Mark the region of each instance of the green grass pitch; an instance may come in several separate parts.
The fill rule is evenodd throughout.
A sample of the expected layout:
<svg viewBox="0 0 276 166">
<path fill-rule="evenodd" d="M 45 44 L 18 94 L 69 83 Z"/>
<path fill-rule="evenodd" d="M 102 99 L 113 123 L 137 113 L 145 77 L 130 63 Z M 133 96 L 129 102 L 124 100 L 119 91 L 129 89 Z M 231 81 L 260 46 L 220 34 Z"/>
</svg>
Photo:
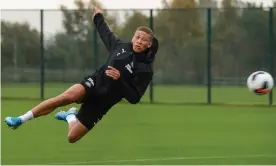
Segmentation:
<svg viewBox="0 0 276 166">
<path fill-rule="evenodd" d="M 71 145 L 67 140 L 67 127 L 66 123 L 54 119 L 54 113 L 42 118 L 30 121 L 14 131 L 7 128 L 3 121 L 6 116 L 21 115 L 40 101 L 27 101 L 3 100 L 1 104 L 2 145 L 1 164 L 33 164 L 37 165 L 62 164 L 119 164 L 135 165 L 144 164 L 202 164 L 206 165 L 217 164 L 249 164 L 253 165 L 266 164 L 276 164 L 276 112 L 275 107 L 240 107 L 193 105 L 184 105 L 140 104 L 136 105 L 124 104 L 116 105 L 90 133 L 77 143 Z M 157 87 L 155 91 L 155 99 L 159 101 L 182 102 L 205 102 L 206 90 L 202 88 L 176 87 Z M 213 88 L 213 100 L 217 102 L 242 103 L 267 103 L 267 96 L 260 97 L 252 95 L 242 88 Z M 18 86 L 19 91 L 6 85 L 2 86 L 2 96 L 39 97 L 39 85 L 36 91 L 30 91 L 37 87 L 29 85 L 24 87 Z M 58 86 L 51 84 L 46 85 L 46 97 L 56 95 L 68 86 Z M 147 100 L 147 96 L 142 100 Z"/>
<path fill-rule="evenodd" d="M 158 102 L 175 103 L 207 103 L 207 86 L 194 87 L 196 86 L 154 86 L 154 101 Z M 262 96 L 258 96 L 250 93 L 246 87 L 223 87 L 217 86 L 212 88 L 212 102 L 215 103 L 238 104 L 257 104 L 268 105 L 268 95 Z M 24 98 L 40 98 L 40 83 L 33 83 L 31 84 L 2 84 L 2 97 L 7 98 L 23 97 Z M 45 83 L 45 97 L 48 98 L 56 95 L 62 92 L 72 85 L 72 84 Z M 149 101 L 149 92 L 146 93 L 141 101 Z M 276 89 L 273 92 L 273 102 L 276 106 Z"/>
</svg>

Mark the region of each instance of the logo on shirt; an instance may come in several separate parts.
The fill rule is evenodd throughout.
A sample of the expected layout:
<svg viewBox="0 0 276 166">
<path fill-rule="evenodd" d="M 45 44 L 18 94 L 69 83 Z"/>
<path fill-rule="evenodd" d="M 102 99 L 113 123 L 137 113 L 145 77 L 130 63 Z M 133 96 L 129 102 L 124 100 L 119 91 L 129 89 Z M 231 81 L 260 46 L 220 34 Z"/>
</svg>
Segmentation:
<svg viewBox="0 0 276 166">
<path fill-rule="evenodd" d="M 133 73 L 133 69 L 132 71 L 133 66 L 133 62 L 129 63 L 131 64 L 128 64 L 125 66 L 127 70 L 131 73 Z"/>
<path fill-rule="evenodd" d="M 119 56 L 124 53 L 127 52 L 123 49 L 122 48 L 121 52 L 117 53 L 117 56 Z"/>
</svg>

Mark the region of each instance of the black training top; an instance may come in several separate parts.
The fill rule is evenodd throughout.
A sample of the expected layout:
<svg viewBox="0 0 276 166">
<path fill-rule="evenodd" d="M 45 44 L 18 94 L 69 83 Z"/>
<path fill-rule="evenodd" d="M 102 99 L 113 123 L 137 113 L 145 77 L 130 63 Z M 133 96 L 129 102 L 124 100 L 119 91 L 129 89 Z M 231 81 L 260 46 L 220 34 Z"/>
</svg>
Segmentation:
<svg viewBox="0 0 276 166">
<path fill-rule="evenodd" d="M 132 104 L 138 103 L 144 94 L 153 76 L 153 63 L 159 46 L 158 41 L 155 37 L 151 48 L 141 53 L 135 53 L 132 48 L 132 43 L 124 41 L 115 36 L 106 23 L 102 14 L 99 13 L 94 16 L 94 23 L 103 42 L 109 52 L 109 56 L 107 62 L 102 66 L 98 69 L 94 75 L 96 79 L 94 80 L 95 84 L 95 93 L 97 97 L 104 99 L 104 103 L 108 108 L 112 106 L 124 98 Z M 119 80 L 114 80 L 107 76 L 105 72 L 108 66 L 112 66 L 120 71 L 120 76 Z"/>
</svg>

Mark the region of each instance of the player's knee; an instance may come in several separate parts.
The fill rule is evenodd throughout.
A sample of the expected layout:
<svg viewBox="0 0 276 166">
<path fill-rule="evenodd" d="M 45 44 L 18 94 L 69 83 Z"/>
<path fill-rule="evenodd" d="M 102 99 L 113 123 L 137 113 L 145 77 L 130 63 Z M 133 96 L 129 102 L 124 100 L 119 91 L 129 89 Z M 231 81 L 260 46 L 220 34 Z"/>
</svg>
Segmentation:
<svg viewBox="0 0 276 166">
<path fill-rule="evenodd" d="M 75 123 L 70 125 L 68 135 L 68 142 L 70 143 L 74 143 L 81 139 L 84 135 L 86 135 L 89 130 L 81 123 L 80 122 L 78 119 Z"/>
<path fill-rule="evenodd" d="M 68 137 L 68 142 L 70 143 L 74 143 L 78 141 L 79 139 L 79 137 L 75 135 L 71 134 L 69 134 Z"/>
</svg>

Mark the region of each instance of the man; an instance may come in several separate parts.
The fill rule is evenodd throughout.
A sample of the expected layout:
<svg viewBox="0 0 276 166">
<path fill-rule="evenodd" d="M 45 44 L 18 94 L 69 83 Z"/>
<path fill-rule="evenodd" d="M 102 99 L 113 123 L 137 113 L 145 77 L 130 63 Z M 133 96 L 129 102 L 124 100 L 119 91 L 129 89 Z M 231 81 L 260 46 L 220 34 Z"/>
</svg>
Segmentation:
<svg viewBox="0 0 276 166">
<path fill-rule="evenodd" d="M 92 75 L 87 77 L 80 83 L 74 85 L 64 92 L 57 96 L 44 101 L 22 115 L 18 117 L 9 117 L 5 118 L 5 123 L 14 130 L 29 120 L 43 116 L 53 112 L 56 108 L 74 103 L 82 104 L 79 111 L 74 107 L 68 110 L 67 112 L 63 111 L 58 112 L 55 116 L 56 119 L 68 122 L 68 139 L 70 143 L 74 143 L 80 139 L 92 129 L 95 125 L 112 107 L 123 99 L 126 99 L 129 103 L 134 104 L 138 103 L 145 92 L 153 76 L 152 65 L 156 53 L 158 49 L 158 42 L 150 28 L 144 27 L 138 27 L 131 42 L 123 42 L 113 34 L 110 30 L 104 19 L 101 9 L 95 8 L 94 15 L 94 23 L 102 40 L 106 47 L 109 53 L 109 56 L 106 64 L 101 67 Z"/>
</svg>

